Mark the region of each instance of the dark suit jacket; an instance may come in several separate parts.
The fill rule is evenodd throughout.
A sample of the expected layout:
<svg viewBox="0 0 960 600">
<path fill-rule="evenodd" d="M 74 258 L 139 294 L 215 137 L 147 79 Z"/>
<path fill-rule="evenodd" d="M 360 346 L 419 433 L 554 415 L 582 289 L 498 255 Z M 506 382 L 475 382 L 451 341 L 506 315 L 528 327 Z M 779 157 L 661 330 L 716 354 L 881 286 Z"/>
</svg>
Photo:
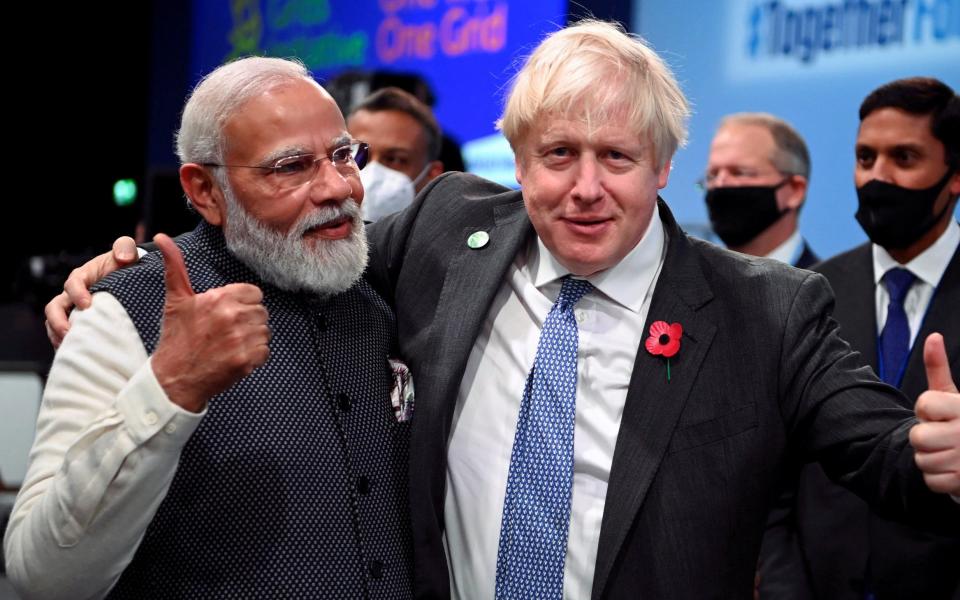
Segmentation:
<svg viewBox="0 0 960 600">
<path fill-rule="evenodd" d="M 672 379 L 668 383 L 664 361 L 639 348 L 616 442 L 600 535 L 593 598 L 747 598 L 751 594 L 760 542 L 778 474 L 786 461 L 821 458 L 833 475 L 895 515 L 907 504 L 923 517 L 955 518 L 960 512 L 947 497 L 927 493 L 906 440 L 911 418 L 896 390 L 878 382 L 839 337 L 830 316 L 831 296 L 822 276 L 767 260 L 741 256 L 685 236 L 662 201 L 659 210 L 670 242 L 647 319 L 682 323 L 684 330 L 681 349 L 671 360 Z M 415 591 L 420 598 L 447 598 L 450 590 L 442 541 L 447 438 L 466 361 L 510 263 L 534 234 L 519 193 L 468 175 L 450 173 L 432 182 L 409 210 L 371 226 L 372 253 L 368 277 L 396 307 L 401 350 L 416 378 L 416 405 L 412 419 L 411 497 L 415 543 Z M 468 248 L 467 237 L 478 229 L 489 233 L 490 242 L 481 249 Z"/>
<path fill-rule="evenodd" d="M 808 269 L 820 261 L 819 257 L 813 252 L 806 240 L 803 241 L 802 252 L 793 265 L 799 268 Z"/>
<path fill-rule="evenodd" d="M 761 573 L 762 590 L 777 598 L 818 598 L 825 599 L 861 598 L 866 574 L 878 598 L 960 599 L 960 537 L 929 533 L 884 519 L 853 494 L 831 482 L 818 464 L 802 468 L 796 498 L 788 495 L 782 512 L 776 512 L 764 543 Z M 840 326 L 840 333 L 876 370 L 877 362 L 877 338 L 873 264 L 870 244 L 865 244 L 818 265 L 815 269 L 827 277 L 837 297 L 834 315 Z M 924 338 L 934 331 L 944 334 L 954 380 L 960 380 L 960 251 L 953 256 L 933 298 L 913 348 L 901 385 L 910 406 L 927 387 L 922 351 Z"/>
</svg>

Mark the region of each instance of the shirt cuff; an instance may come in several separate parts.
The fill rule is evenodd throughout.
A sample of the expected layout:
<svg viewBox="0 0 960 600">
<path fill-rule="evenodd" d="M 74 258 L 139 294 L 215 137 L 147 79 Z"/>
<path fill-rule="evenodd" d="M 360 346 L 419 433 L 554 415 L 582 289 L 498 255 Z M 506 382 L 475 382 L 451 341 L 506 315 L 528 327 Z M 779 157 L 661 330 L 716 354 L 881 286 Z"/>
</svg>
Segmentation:
<svg viewBox="0 0 960 600">
<path fill-rule="evenodd" d="M 197 413 L 190 412 L 172 402 L 158 382 L 153 371 L 151 358 L 141 366 L 120 392 L 116 404 L 118 410 L 122 415 L 132 437 L 138 445 L 162 433 L 172 447 L 183 447 L 200 423 L 207 410 Z"/>
</svg>

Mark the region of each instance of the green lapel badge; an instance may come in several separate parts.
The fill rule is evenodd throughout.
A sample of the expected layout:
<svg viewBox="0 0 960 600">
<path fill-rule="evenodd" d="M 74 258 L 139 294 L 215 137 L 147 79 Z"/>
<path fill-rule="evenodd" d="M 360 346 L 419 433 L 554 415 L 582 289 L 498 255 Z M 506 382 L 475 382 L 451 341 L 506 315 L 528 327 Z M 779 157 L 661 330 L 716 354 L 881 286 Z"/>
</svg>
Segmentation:
<svg viewBox="0 0 960 600">
<path fill-rule="evenodd" d="M 480 249 L 484 247 L 489 243 L 490 237 L 486 231 L 481 230 L 473 233 L 468 237 L 467 242 L 468 247 L 472 249 Z"/>
</svg>

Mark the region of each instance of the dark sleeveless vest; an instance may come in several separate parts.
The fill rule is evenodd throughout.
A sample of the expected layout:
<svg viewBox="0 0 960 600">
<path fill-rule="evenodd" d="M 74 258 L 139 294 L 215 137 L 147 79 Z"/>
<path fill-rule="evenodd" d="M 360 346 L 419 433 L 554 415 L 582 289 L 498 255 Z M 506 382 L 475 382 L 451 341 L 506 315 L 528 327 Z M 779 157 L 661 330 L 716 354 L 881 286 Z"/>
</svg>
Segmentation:
<svg viewBox="0 0 960 600">
<path fill-rule="evenodd" d="M 256 283 L 263 291 L 272 335 L 268 362 L 208 403 L 208 413 L 183 450 L 175 476 L 134 557 L 111 592 L 109 598 L 395 598 L 411 597 L 411 550 L 407 487 L 409 423 L 398 423 L 391 410 L 388 357 L 395 349 L 395 323 L 392 311 L 364 280 L 340 295 L 324 300 L 312 295 L 286 292 L 263 282 L 228 252 L 220 230 L 205 223 L 178 240 L 192 284 L 197 293 L 234 282 Z M 149 354 L 158 342 L 164 296 L 163 263 L 159 253 L 150 253 L 137 266 L 114 273 L 94 288 L 115 295 L 132 319 Z"/>
</svg>

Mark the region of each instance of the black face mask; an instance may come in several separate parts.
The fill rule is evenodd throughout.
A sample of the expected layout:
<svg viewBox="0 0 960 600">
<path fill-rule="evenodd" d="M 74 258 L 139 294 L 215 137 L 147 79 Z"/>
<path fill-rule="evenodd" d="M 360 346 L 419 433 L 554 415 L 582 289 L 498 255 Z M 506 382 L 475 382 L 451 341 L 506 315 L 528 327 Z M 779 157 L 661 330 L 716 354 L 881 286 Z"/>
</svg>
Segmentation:
<svg viewBox="0 0 960 600">
<path fill-rule="evenodd" d="M 877 180 L 872 180 L 857 189 L 858 202 L 859 206 L 855 217 L 872 242 L 884 248 L 899 249 L 907 248 L 932 229 L 950 207 L 949 201 L 939 214 L 933 214 L 934 205 L 953 173 L 950 169 L 942 179 L 927 189 L 910 189 Z"/>
<path fill-rule="evenodd" d="M 753 239 L 775 222 L 788 210 L 779 210 L 776 197 L 776 191 L 788 182 L 789 178 L 772 186 L 717 187 L 708 190 L 705 198 L 713 230 L 727 246 L 740 247 Z"/>
</svg>

